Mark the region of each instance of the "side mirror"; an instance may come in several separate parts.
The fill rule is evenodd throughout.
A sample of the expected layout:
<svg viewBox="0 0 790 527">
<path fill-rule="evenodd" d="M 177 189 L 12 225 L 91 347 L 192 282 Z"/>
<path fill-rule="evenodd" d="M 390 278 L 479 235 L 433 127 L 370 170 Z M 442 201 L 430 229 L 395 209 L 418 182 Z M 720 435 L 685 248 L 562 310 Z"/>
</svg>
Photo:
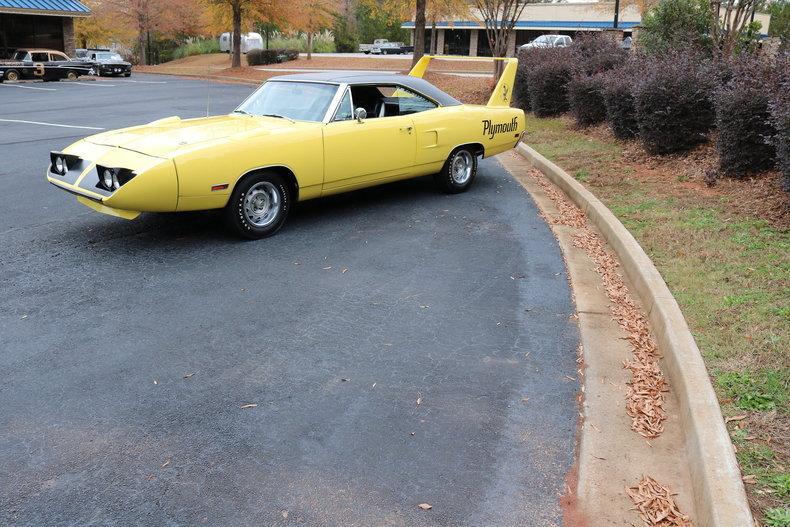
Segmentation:
<svg viewBox="0 0 790 527">
<path fill-rule="evenodd" d="M 365 109 L 361 107 L 358 107 L 354 112 L 354 116 L 357 121 L 361 123 L 367 116 L 367 113 Z"/>
</svg>

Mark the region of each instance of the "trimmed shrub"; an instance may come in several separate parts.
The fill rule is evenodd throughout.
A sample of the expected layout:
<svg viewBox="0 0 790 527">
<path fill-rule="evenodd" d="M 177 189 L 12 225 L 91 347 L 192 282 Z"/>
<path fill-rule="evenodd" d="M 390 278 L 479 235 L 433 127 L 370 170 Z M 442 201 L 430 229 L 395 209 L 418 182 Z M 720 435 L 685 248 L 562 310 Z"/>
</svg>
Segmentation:
<svg viewBox="0 0 790 527">
<path fill-rule="evenodd" d="M 529 50 L 519 50 L 517 54 L 518 62 L 514 86 L 513 103 L 516 107 L 520 108 L 526 112 L 531 111 L 529 99 L 527 72 L 528 73 L 530 58 Z"/>
<path fill-rule="evenodd" d="M 780 76 L 770 102 L 771 122 L 775 128 L 775 134 L 772 141 L 776 149 L 776 155 L 781 173 L 781 184 L 785 191 L 790 195 L 790 58 L 779 59 L 776 66 Z"/>
<path fill-rule="evenodd" d="M 568 85 L 568 100 L 571 113 L 576 121 L 581 126 L 590 126 L 601 122 L 606 119 L 606 108 L 603 96 L 603 88 L 604 84 L 602 75 L 592 75 L 581 74 L 572 78 Z"/>
<path fill-rule="evenodd" d="M 265 65 L 283 62 L 297 59 L 299 55 L 299 51 L 294 49 L 251 49 L 246 55 L 247 62 L 249 66 Z"/>
<path fill-rule="evenodd" d="M 568 110 L 567 86 L 573 74 L 572 54 L 568 48 L 530 49 L 530 55 L 534 54 L 535 63 L 529 65 L 527 73 L 527 87 L 529 95 L 530 107 L 537 117 L 544 117 L 562 114 Z"/>
<path fill-rule="evenodd" d="M 770 141 L 775 132 L 770 123 L 769 100 L 776 76 L 774 67 L 752 56 L 744 56 L 733 66 L 731 78 L 717 90 L 715 99 L 716 123 L 718 130 L 717 148 L 719 155 L 719 167 L 723 173 L 734 176 L 740 176 L 765 170 L 771 168 L 775 162 L 775 150 Z"/>
<path fill-rule="evenodd" d="M 592 75 L 620 67 L 626 61 L 627 53 L 610 35 L 597 33 L 579 35 L 573 42 L 570 48 L 574 58 L 574 62 L 580 73 Z"/>
<path fill-rule="evenodd" d="M 606 110 L 606 117 L 607 123 L 615 136 L 621 139 L 629 139 L 638 135 L 638 124 L 632 91 L 633 80 L 627 67 L 617 70 L 612 70 L 604 75 L 602 94 Z"/>
<path fill-rule="evenodd" d="M 639 135 L 646 150 L 652 154 L 664 154 L 686 151 L 707 140 L 707 134 L 715 123 L 713 97 L 716 80 L 709 62 L 692 53 L 674 53 L 661 57 L 653 57 L 633 74 L 634 85 L 632 90 L 638 123 Z"/>
</svg>

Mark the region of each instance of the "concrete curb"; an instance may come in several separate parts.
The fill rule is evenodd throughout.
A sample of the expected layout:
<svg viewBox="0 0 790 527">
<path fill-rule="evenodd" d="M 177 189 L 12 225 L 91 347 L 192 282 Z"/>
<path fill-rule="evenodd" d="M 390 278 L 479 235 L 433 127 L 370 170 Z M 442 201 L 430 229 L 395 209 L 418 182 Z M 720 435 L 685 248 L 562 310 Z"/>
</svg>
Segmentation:
<svg viewBox="0 0 790 527">
<path fill-rule="evenodd" d="M 655 266 L 635 239 L 607 207 L 581 184 L 527 145 L 520 143 L 516 150 L 556 185 L 578 206 L 584 211 L 617 255 L 627 277 L 631 282 L 646 311 L 663 357 L 664 368 L 679 404 L 691 479 L 694 492 L 693 500 L 696 512 L 695 525 L 699 527 L 748 527 L 754 525 L 734 451 L 714 390 L 698 348 L 676 301 Z"/>
</svg>

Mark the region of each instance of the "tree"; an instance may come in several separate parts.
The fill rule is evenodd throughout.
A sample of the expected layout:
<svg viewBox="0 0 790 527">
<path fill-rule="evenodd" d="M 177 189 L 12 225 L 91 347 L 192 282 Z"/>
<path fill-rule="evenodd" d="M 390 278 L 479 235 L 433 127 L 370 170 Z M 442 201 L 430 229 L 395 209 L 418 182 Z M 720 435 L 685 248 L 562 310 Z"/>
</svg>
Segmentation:
<svg viewBox="0 0 790 527">
<path fill-rule="evenodd" d="M 783 49 L 789 46 L 790 39 L 790 1 L 786 0 L 779 0 L 771 3 L 767 6 L 767 11 L 771 16 L 769 28 L 769 36 L 780 37 Z"/>
<path fill-rule="evenodd" d="M 233 33 L 231 54 L 232 58 L 231 67 L 236 68 L 241 67 L 241 36 L 243 28 L 248 28 L 252 26 L 252 20 L 278 25 L 282 22 L 297 15 L 297 6 L 293 4 L 287 4 L 273 0 L 207 0 L 211 8 L 212 15 L 216 23 L 220 24 L 229 22 Z"/>
<path fill-rule="evenodd" d="M 520 17 L 527 3 L 533 3 L 535 0 L 475 0 L 475 4 L 484 23 L 487 38 L 494 57 L 506 57 L 508 42 L 512 35 L 515 24 Z M 503 70 L 503 61 L 496 60 L 494 64 L 494 76 L 498 80 Z"/>
<path fill-rule="evenodd" d="M 426 21 L 426 0 L 416 0 L 415 7 L 414 49 L 413 56 L 413 65 L 415 65 L 424 54 L 425 42 L 424 44 Z"/>
<path fill-rule="evenodd" d="M 642 28 L 639 34 L 639 45 L 651 53 L 664 52 L 674 48 L 690 48 L 709 49 L 711 45 L 710 33 L 709 6 L 707 0 L 663 0 L 648 11 L 644 16 L 641 24 Z"/>
<path fill-rule="evenodd" d="M 295 9 L 290 17 L 290 26 L 294 29 L 304 31 L 307 37 L 307 59 L 311 60 L 313 36 L 317 32 L 331 26 L 335 16 L 338 12 L 339 8 L 338 4 L 333 0 L 296 0 L 293 5 Z"/>
<path fill-rule="evenodd" d="M 750 30 L 751 16 L 762 3 L 762 0 L 711 0 L 709 7 L 709 16 L 710 34 L 717 52 L 726 57 L 732 56 L 739 46 L 743 44 L 745 34 Z"/>
<path fill-rule="evenodd" d="M 435 54 L 443 52 L 443 50 L 437 50 L 437 21 L 444 19 L 450 20 L 467 18 L 470 14 L 469 3 L 465 0 L 433 0 L 427 5 L 426 16 L 431 22 L 430 53 Z"/>
</svg>

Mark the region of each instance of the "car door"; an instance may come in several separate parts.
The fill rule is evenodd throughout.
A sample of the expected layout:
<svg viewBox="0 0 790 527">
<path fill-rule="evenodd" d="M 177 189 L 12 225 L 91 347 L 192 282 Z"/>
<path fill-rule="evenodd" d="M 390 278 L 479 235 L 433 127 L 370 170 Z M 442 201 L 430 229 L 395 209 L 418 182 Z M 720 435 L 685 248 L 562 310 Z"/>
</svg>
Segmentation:
<svg viewBox="0 0 790 527">
<path fill-rule="evenodd" d="M 33 69 L 32 74 L 37 78 L 43 78 L 46 73 L 45 65 L 49 62 L 49 57 L 48 53 L 44 52 L 31 52 L 31 58 L 33 62 Z"/>
<path fill-rule="evenodd" d="M 324 154 L 325 164 L 323 190 L 330 191 L 365 186 L 390 179 L 398 179 L 409 175 L 414 163 L 416 144 L 413 121 L 409 115 L 400 115 L 396 102 L 397 86 L 376 85 L 350 86 L 346 91 L 333 118 L 324 128 Z M 354 108 L 366 109 L 367 117 L 359 121 L 354 118 Z"/>
</svg>

